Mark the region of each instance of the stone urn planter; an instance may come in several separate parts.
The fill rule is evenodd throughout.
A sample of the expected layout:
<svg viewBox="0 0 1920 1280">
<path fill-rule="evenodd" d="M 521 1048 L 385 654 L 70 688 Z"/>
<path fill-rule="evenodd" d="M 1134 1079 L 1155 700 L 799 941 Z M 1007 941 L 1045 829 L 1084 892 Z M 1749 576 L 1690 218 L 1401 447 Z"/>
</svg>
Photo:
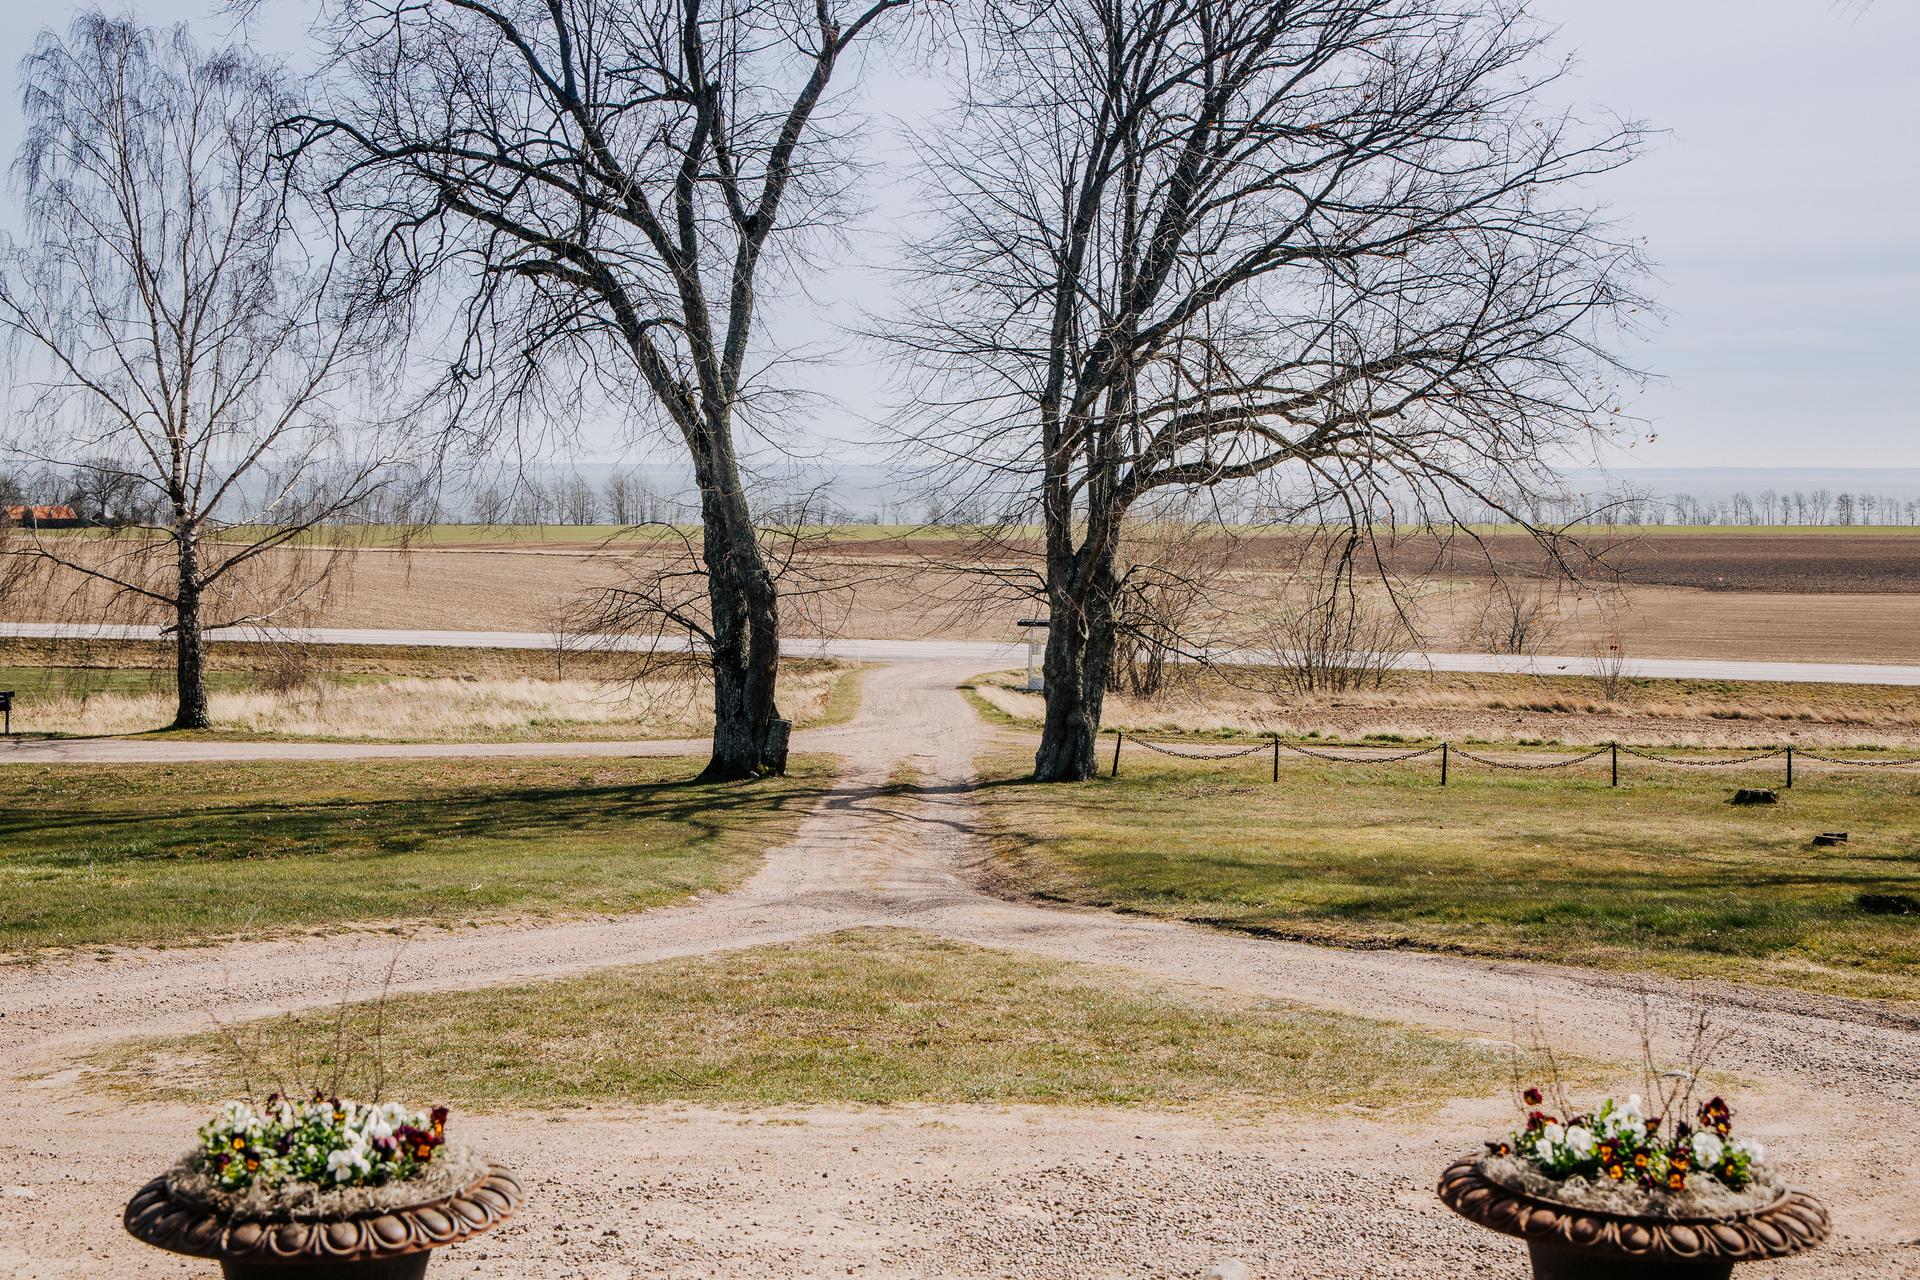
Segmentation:
<svg viewBox="0 0 1920 1280">
<path fill-rule="evenodd" d="M 500 1225 L 520 1207 L 523 1192 L 513 1175 L 504 1168 L 488 1165 L 482 1174 L 456 1192 L 417 1203 L 325 1218 L 257 1219 L 233 1216 L 212 1207 L 177 1198 L 166 1175 L 153 1180 L 134 1194 L 122 1219 L 130 1234 L 152 1246 L 189 1256 L 217 1260 L 227 1280 L 413 1280 L 424 1275 L 433 1250 L 462 1241 Z"/>
<path fill-rule="evenodd" d="M 1820 1244 L 1831 1233 L 1827 1210 L 1817 1199 L 1788 1187 L 1764 1205 L 1716 1217 L 1678 1217 L 1630 1214 L 1566 1204 L 1509 1187 L 1485 1175 L 1480 1157 L 1467 1156 L 1450 1166 L 1441 1177 L 1437 1194 L 1453 1211 L 1489 1229 L 1520 1238 L 1527 1243 L 1535 1280 L 1725 1280 L 1736 1263 L 1785 1257 Z"/>
</svg>

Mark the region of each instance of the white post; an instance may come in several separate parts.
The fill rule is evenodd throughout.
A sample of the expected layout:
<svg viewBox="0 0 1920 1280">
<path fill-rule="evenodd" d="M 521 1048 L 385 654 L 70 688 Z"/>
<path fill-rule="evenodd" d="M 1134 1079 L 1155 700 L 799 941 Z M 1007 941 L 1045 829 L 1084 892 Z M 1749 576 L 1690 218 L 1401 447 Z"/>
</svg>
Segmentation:
<svg viewBox="0 0 1920 1280">
<path fill-rule="evenodd" d="M 1026 692 L 1044 692 L 1044 671 L 1043 654 L 1044 636 L 1048 625 L 1045 619 L 1020 619 L 1018 625 L 1027 633 L 1027 659 Z"/>
</svg>

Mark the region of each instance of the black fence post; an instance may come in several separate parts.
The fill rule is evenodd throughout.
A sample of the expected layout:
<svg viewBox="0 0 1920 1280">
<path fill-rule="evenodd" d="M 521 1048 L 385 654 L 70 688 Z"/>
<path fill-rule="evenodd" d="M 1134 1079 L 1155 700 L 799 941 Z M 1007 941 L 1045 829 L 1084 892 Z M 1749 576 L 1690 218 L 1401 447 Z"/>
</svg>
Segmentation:
<svg viewBox="0 0 1920 1280">
<path fill-rule="evenodd" d="M 1124 739 L 1124 733 L 1116 731 L 1116 738 L 1115 749 L 1111 766 L 1110 777 L 1117 777 L 1117 771 L 1120 758 L 1121 746 Z"/>
<path fill-rule="evenodd" d="M 1791 789 L 1793 785 L 1793 769 L 1794 749 L 1790 743 L 1785 750 L 1785 787 Z"/>
<path fill-rule="evenodd" d="M 1619 784 L 1619 767 L 1618 746 L 1617 741 L 1610 744 L 1611 752 L 1611 785 L 1617 788 Z"/>
<path fill-rule="evenodd" d="M 1441 747 L 1440 764 L 1440 786 L 1445 787 L 1448 783 L 1449 745 L 1444 740 Z"/>
<path fill-rule="evenodd" d="M 1279 766 L 1281 746 L 1279 736 L 1275 735 L 1272 746 L 1272 782 L 1277 783 L 1279 779 Z"/>
</svg>

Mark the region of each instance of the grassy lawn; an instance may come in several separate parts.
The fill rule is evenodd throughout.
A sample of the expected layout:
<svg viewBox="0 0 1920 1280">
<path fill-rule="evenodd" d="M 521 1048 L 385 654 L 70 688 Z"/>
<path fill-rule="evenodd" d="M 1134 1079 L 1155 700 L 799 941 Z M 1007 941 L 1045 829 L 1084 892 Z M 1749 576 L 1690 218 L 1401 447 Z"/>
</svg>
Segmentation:
<svg viewBox="0 0 1920 1280">
<path fill-rule="evenodd" d="M 1120 776 L 1074 787 L 1022 784 L 1030 757 L 1006 753 L 988 762 L 983 798 L 1005 885 L 1016 892 L 1303 939 L 1361 946 L 1399 945 L 1795 986 L 1859 996 L 1920 999 L 1920 916 L 1870 914 L 1855 901 L 1863 893 L 1920 896 L 1920 778 L 1913 773 L 1804 773 L 1777 806 L 1733 807 L 1725 802 L 1734 787 L 1776 782 L 1720 769 L 1710 775 L 1623 761 L 1623 787 L 1608 787 L 1605 762 L 1537 777 L 1456 764 L 1449 787 L 1437 787 L 1433 759 L 1406 766 L 1287 765 L 1274 785 L 1266 757 L 1203 766 L 1136 752 L 1124 758 Z M 1811 848 L 1810 836 L 1825 829 L 1849 831 L 1850 844 Z"/>
<path fill-rule="evenodd" d="M 103 944 L 162 944 L 357 922 L 424 921 L 448 924 L 519 913 L 550 915 L 636 911 L 736 883 L 798 825 L 831 774 L 818 758 L 796 758 L 790 777 L 742 785 L 689 783 L 700 760 L 665 758 L 622 760 L 409 760 L 88 766 L 13 766 L 0 770 L 0 951 Z"/>
<path fill-rule="evenodd" d="M 931 1102 L 1188 1106 L 1219 1101 L 1303 1110 L 1352 1105 L 1395 1108 L 1499 1088 L 1510 1060 L 1494 1047 L 1288 1005 L 1151 985 L 1130 975 L 986 950 L 899 930 L 874 930 L 506 988 L 392 998 L 385 1009 L 387 1093 L 473 1107 L 528 1108 L 596 1102 L 640 1104 L 670 1101 L 758 1105 Z M 93 1059 L 123 1092 L 209 1103 L 243 1088 L 233 1048 L 214 1035 L 119 1046 Z M 264 1080 L 281 1064 L 305 1062 L 308 1081 L 329 1079 L 334 1010 L 239 1028 Z M 372 1006 L 355 1006 L 347 1040 L 362 1045 L 339 1086 L 368 1088 Z"/>
</svg>

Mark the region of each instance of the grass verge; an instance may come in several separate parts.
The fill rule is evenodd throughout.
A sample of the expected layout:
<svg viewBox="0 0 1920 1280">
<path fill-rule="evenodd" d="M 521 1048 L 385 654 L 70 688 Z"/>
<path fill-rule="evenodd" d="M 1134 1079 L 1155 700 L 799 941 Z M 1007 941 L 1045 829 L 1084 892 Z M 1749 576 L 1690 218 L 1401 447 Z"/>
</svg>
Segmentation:
<svg viewBox="0 0 1920 1280">
<path fill-rule="evenodd" d="M 213 740 L 348 741 L 586 741 L 705 737 L 711 730 L 711 693 L 692 682 L 658 677 L 634 678 L 631 655 L 571 652 L 558 662 L 552 652 L 363 646 L 289 648 L 230 642 L 210 646 L 209 682 L 215 728 L 190 735 Z M 17 731 L 52 736 L 132 735 L 160 730 L 175 714 L 171 654 L 144 642 L 68 643 L 0 640 L 0 657 L 17 665 L 0 666 L 0 688 L 17 690 L 13 724 Z M 858 709 L 860 669 L 829 661 L 793 658 L 781 664 L 781 703 L 799 728 L 844 724 Z"/>
<path fill-rule="evenodd" d="M 1189 670 L 1153 699 L 1109 693 L 1102 723 L 1128 732 L 1225 738 L 1274 732 L 1290 737 L 1512 741 L 1529 738 L 1577 743 L 1629 742 L 1645 745 L 1698 745 L 1800 742 L 1809 745 L 1905 746 L 1920 743 L 1920 692 L 1911 687 L 1629 677 L 1610 696 L 1602 681 L 1587 676 L 1398 671 L 1386 673 L 1377 687 L 1307 697 L 1274 690 L 1274 672 L 1248 666 L 1231 672 Z M 971 685 L 971 701 L 993 723 L 1034 729 L 1043 714 L 1042 698 L 1025 691 L 1018 672 L 981 677 Z"/>
<path fill-rule="evenodd" d="M 1008 749 L 986 762 L 982 797 L 1004 887 L 1015 892 L 1312 941 L 1368 947 L 1401 946 L 1783 985 L 1861 997 L 1920 999 L 1920 916 L 1876 914 L 1861 906 L 1860 895 L 1920 896 L 1920 779 L 1865 773 L 1807 775 L 1774 806 L 1731 807 L 1727 797 L 1739 785 L 1774 785 L 1776 779 L 1633 767 L 1618 790 L 1608 785 L 1606 761 L 1538 776 L 1457 764 L 1443 790 L 1431 759 L 1414 766 L 1346 766 L 1289 760 L 1277 785 L 1267 780 L 1268 758 L 1199 764 L 1140 754 L 1125 758 L 1119 777 L 1070 786 L 1022 783 L 1029 761 Z M 1816 849 L 1809 838 L 1825 829 L 1851 832 L 1845 845 Z"/>
<path fill-rule="evenodd" d="M 384 1012 L 388 1029 L 387 1092 L 470 1107 L 533 1108 L 604 1102 L 772 1105 L 915 1102 L 1190 1106 L 1222 1102 L 1307 1111 L 1346 1106 L 1400 1108 L 1498 1088 L 1509 1060 L 1493 1047 L 1364 1019 L 1209 992 L 1166 988 L 1094 968 L 980 949 L 901 930 L 865 930 L 788 944 L 511 987 L 391 998 Z M 208 1104 L 244 1088 L 232 1046 L 202 1035 L 114 1047 L 92 1059 L 117 1091 Z M 239 1028 L 239 1041 L 259 1063 L 303 1062 L 309 1075 L 331 1084 L 336 1013 L 324 1010 Z M 373 1032 L 374 1005 L 352 1006 L 344 1042 L 365 1044 Z M 342 1090 L 368 1087 L 371 1061 L 354 1061 L 338 1084 Z"/>
<path fill-rule="evenodd" d="M 560 915 L 632 912 L 737 883 L 796 828 L 830 778 L 830 765 L 818 757 L 795 757 L 788 776 L 739 785 L 689 782 L 702 763 L 696 759 L 412 761 L 13 767 L 0 771 L 0 951 L 113 944 L 173 944 L 236 935 L 389 920 L 451 924 L 511 914 Z"/>
</svg>

